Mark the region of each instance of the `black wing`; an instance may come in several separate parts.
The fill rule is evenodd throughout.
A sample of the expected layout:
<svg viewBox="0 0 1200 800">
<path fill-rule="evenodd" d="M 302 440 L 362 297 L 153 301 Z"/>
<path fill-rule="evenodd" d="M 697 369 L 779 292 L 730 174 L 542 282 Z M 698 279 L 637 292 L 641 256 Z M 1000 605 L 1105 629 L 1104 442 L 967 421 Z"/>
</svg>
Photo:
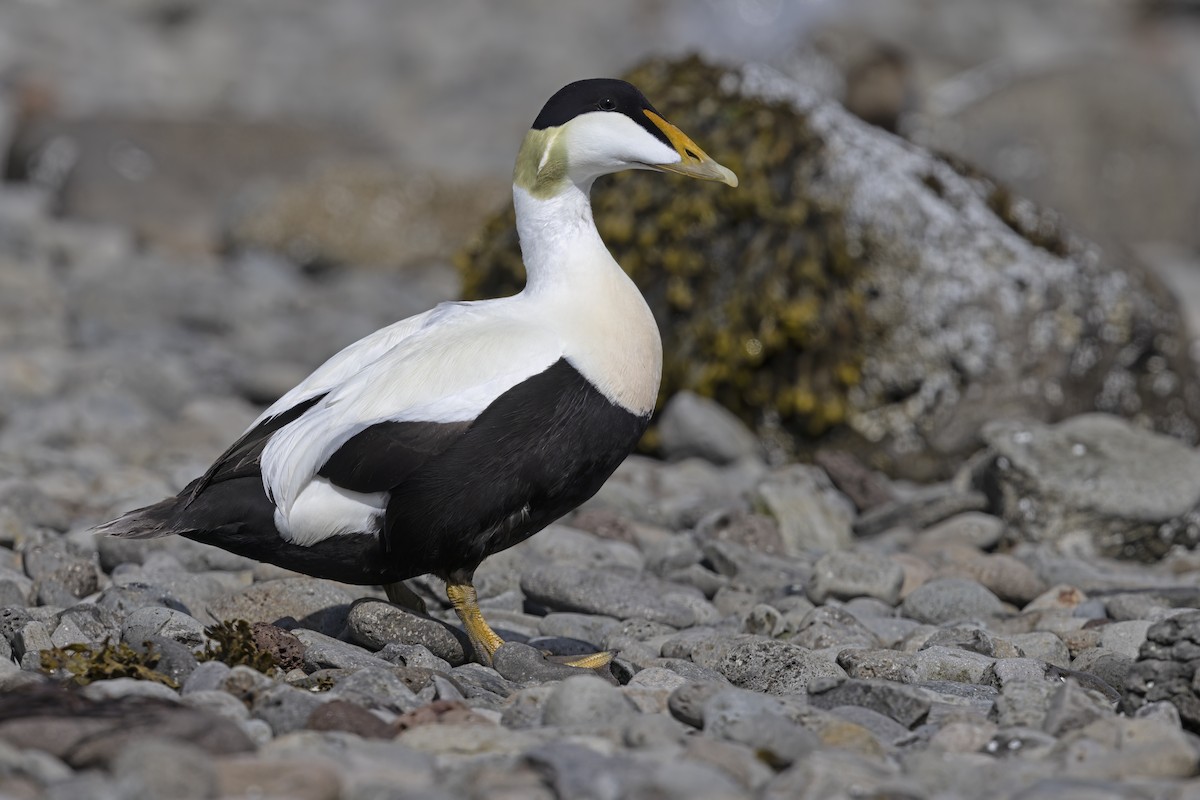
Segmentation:
<svg viewBox="0 0 1200 800">
<path fill-rule="evenodd" d="M 244 434 L 228 448 L 192 486 L 184 504 L 184 508 L 191 504 L 202 491 L 214 483 L 233 479 L 260 475 L 260 460 L 262 452 L 271 436 L 281 428 L 296 420 L 326 395 L 323 394 L 306 400 L 287 410 L 265 420 Z"/>
</svg>

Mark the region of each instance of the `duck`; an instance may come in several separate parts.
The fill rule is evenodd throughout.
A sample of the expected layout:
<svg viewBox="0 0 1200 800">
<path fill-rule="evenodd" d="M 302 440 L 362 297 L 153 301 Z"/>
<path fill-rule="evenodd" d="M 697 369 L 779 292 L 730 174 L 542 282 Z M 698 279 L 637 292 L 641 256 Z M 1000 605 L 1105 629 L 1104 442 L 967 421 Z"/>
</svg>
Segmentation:
<svg viewBox="0 0 1200 800">
<path fill-rule="evenodd" d="M 392 602 L 423 612 L 425 604 L 403 581 L 428 574 L 439 577 L 479 661 L 488 665 L 503 641 L 485 620 L 471 579 L 484 558 L 526 540 L 594 495 L 635 447 L 655 409 L 662 369 L 662 347 L 657 324 L 639 289 L 610 254 L 597 231 L 588 195 L 597 177 L 625 170 L 653 170 L 736 187 L 739 179 L 661 115 L 635 86 L 618 79 L 596 78 L 569 83 L 547 100 L 520 145 L 513 173 L 513 203 L 527 281 L 522 291 L 509 297 L 445 303 L 382 328 L 336 353 L 262 412 L 208 469 L 174 497 L 129 512 L 93 529 L 98 534 L 135 539 L 176 535 L 311 576 L 359 585 L 381 585 Z M 609 653 L 566 662 L 593 669 L 612 659 Z"/>
</svg>

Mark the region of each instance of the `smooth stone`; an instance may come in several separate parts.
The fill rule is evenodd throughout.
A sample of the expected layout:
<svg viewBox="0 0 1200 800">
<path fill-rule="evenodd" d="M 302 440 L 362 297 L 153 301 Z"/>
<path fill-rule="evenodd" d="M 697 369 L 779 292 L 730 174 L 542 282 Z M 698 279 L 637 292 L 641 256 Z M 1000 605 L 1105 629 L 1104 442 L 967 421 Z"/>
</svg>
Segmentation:
<svg viewBox="0 0 1200 800">
<path fill-rule="evenodd" d="M 548 660 L 542 651 L 532 646 L 518 642 L 506 642 L 494 653 L 492 667 L 505 679 L 519 683 L 556 681 L 581 675 L 589 671 Z"/>
<path fill-rule="evenodd" d="M 117 755 L 112 764 L 112 775 L 126 797 L 147 800 L 154 798 L 177 798 L 181 800 L 206 800 L 217 797 L 218 781 L 214 760 L 208 753 L 196 746 L 166 739 L 143 739 L 131 743 Z"/>
<path fill-rule="evenodd" d="M 194 648 L 202 647 L 208 640 L 203 624 L 198 620 L 178 610 L 160 606 L 153 606 L 136 610 L 129 614 L 122 626 L 122 639 L 127 642 L 139 642 L 156 636 L 173 640 L 183 645 Z"/>
<path fill-rule="evenodd" d="M 820 743 L 817 735 L 786 718 L 779 703 L 772 698 L 743 691 L 723 690 L 710 697 L 705 704 L 703 713 L 705 734 L 717 739 L 744 745 L 752 749 L 770 766 L 776 769 L 782 769 L 817 749 Z"/>
<path fill-rule="evenodd" d="M 903 615 L 929 624 L 940 624 L 957 620 L 966 620 L 989 617 L 1002 613 L 1003 607 L 998 597 L 975 581 L 958 578 L 934 579 L 916 589 L 905 598 L 900 608 Z"/>
<path fill-rule="evenodd" d="M 891 718 L 906 728 L 911 729 L 926 719 L 932 705 L 926 694 L 917 689 L 886 681 L 872 680 L 845 680 L 817 691 L 815 685 L 810 688 L 809 703 L 814 707 L 827 710 L 841 706 L 861 706 Z"/>
<path fill-rule="evenodd" d="M 1068 647 L 1058 635 L 1047 631 L 1036 631 L 1024 634 L 1019 634 L 1009 637 L 1009 641 L 1020 651 L 1021 656 L 1028 658 L 1037 659 L 1053 665 L 1066 668 L 1070 666 L 1071 657 Z"/>
<path fill-rule="evenodd" d="M 659 713 L 643 713 L 629 719 L 622 731 L 622 741 L 626 747 L 645 750 L 658 750 L 683 741 L 689 730 L 688 726 L 667 715 Z"/>
<path fill-rule="evenodd" d="M 327 693 L 329 697 L 347 701 L 369 709 L 378 708 L 397 713 L 403 713 L 412 710 L 422 704 L 417 696 L 390 668 L 364 667 L 343 678 Z"/>
<path fill-rule="evenodd" d="M 1146 641 L 1148 629 L 1155 623 L 1149 620 L 1131 620 L 1120 622 L 1114 622 L 1101 628 L 1101 647 L 1132 659 L 1137 659 L 1142 644 Z"/>
<path fill-rule="evenodd" d="M 420 645 L 426 648 L 436 657 L 456 666 L 471 660 L 473 652 L 468 636 L 460 629 L 429 617 L 416 614 L 384 601 L 365 599 L 352 604 L 348 616 L 348 627 L 353 641 L 371 650 L 380 650 L 389 644 Z"/>
<path fill-rule="evenodd" d="M 982 551 L 991 549 L 999 543 L 1004 533 L 1006 526 L 1003 520 L 995 516 L 980 512 L 972 511 L 958 514 L 920 531 L 914 544 L 914 549 L 923 552 L 934 552 L 946 545 L 966 545 Z"/>
<path fill-rule="evenodd" d="M 914 733 L 890 717 L 866 707 L 855 705 L 835 706 L 828 709 L 831 714 L 842 720 L 867 731 L 878 742 L 888 747 L 895 747 L 914 740 Z"/>
<path fill-rule="evenodd" d="M 543 712 L 543 724 L 562 726 L 590 726 L 599 727 L 622 723 L 638 713 L 638 709 L 619 689 L 592 675 L 576 675 L 564 678 L 546 700 Z"/>
<path fill-rule="evenodd" d="M 81 694 L 90 699 L 98 701 L 129 697 L 150 698 L 178 703 L 180 698 L 177 692 L 164 684 L 131 678 L 115 678 L 91 682 L 80 690 Z"/>
<path fill-rule="evenodd" d="M 1080 653 L 1071 662 L 1071 669 L 1082 673 L 1091 674 L 1118 692 L 1123 690 L 1135 661 L 1127 655 L 1098 647 Z"/>
<path fill-rule="evenodd" d="M 264 690 L 255 696 L 251 710 L 251 716 L 267 723 L 276 737 L 307 727 L 309 717 L 316 708 L 331 699 L 325 695 L 294 688 L 285 684 L 277 684 Z"/>
<path fill-rule="evenodd" d="M 692 659 L 703 666 L 717 670 L 736 686 L 772 694 L 803 694 L 812 679 L 826 677 L 845 677 L 846 673 L 841 667 L 817 656 L 805 648 L 786 642 L 742 634 L 713 637 L 696 645 L 691 654 Z"/>
<path fill-rule="evenodd" d="M 200 692 L 217 691 L 222 689 L 231 672 L 231 667 L 219 661 L 206 661 L 198 665 L 183 683 L 180 693 L 185 696 L 194 692 Z"/>
<path fill-rule="evenodd" d="M 828 551 L 849 549 L 854 541 L 851 523 L 854 518 L 854 508 L 848 499 L 836 490 L 825 471 L 819 467 L 800 464 L 793 464 L 771 472 L 755 489 L 755 501 L 764 510 L 777 520 L 785 551 L 789 555 L 799 555 L 809 550 Z"/>
<path fill-rule="evenodd" d="M 213 599 L 208 602 L 207 609 L 215 618 L 228 621 L 239 619 L 268 622 L 286 628 L 299 626 L 330 636 L 338 636 L 344 628 L 349 610 L 355 598 L 332 582 L 304 577 L 260 582 L 234 594 Z"/>
<path fill-rule="evenodd" d="M 743 745 L 702 736 L 689 736 L 685 741 L 683 758 L 710 765 L 717 768 L 737 782 L 742 789 L 743 795 L 755 792 L 773 778 L 776 773 L 760 759 L 752 749 Z"/>
<path fill-rule="evenodd" d="M 855 616 L 844 609 L 834 606 L 818 606 L 806 614 L 791 635 L 786 638 L 790 643 L 814 650 L 829 648 L 857 648 L 870 649 L 880 647 L 881 643 L 878 637 L 859 621 Z"/>
<path fill-rule="evenodd" d="M 1183 731 L 1154 719 L 1112 717 L 1096 721 L 1066 736 L 1056 749 L 1056 760 L 1065 775 L 1089 779 L 1126 780 L 1137 778 L 1185 778 L 1195 776 L 1197 769 L 1196 749 Z"/>
<path fill-rule="evenodd" d="M 296 629 L 291 632 L 305 645 L 304 660 L 305 668 L 311 671 L 328 668 L 341 669 L 357 669 L 367 667 L 376 667 L 389 668 L 390 663 L 355 645 L 322 634 L 315 631 L 303 629 Z"/>
<path fill-rule="evenodd" d="M 904 572 L 900 565 L 883 555 L 864 548 L 856 551 L 835 551 L 827 553 L 816 562 L 813 568 L 813 579 L 808 588 L 808 596 L 815 603 L 820 604 L 831 598 L 843 601 L 858 597 L 874 597 L 891 606 L 897 605 L 904 580 Z"/>
<path fill-rule="evenodd" d="M 453 668 L 449 662 L 435 655 L 425 645 L 414 645 L 390 643 L 374 654 L 378 657 L 403 666 L 439 671 L 448 671 Z"/>
<path fill-rule="evenodd" d="M 339 699 L 331 699 L 313 708 L 305 726 L 310 730 L 347 732 L 366 739 L 391 739 L 395 732 L 393 727 L 359 704 Z"/>
<path fill-rule="evenodd" d="M 658 422 L 659 437 L 664 453 L 669 460 L 699 457 L 718 464 L 730 463 L 745 458 L 762 458 L 763 445 L 738 417 L 715 401 L 685 390 L 674 394 L 663 409 Z"/>
<path fill-rule="evenodd" d="M 607 632 L 621 621 L 613 617 L 598 615 L 567 612 L 554 612 L 543 617 L 538 624 L 538 631 L 540 635 L 567 637 L 589 642 L 602 642 Z"/>
<path fill-rule="evenodd" d="M 150 651 L 158 658 L 153 669 L 173 680 L 181 686 L 198 666 L 198 659 L 191 649 L 174 640 L 152 635 L 147 639 L 129 645 L 133 650 L 143 653 Z"/>
<path fill-rule="evenodd" d="M 343 797 L 341 771 L 335 763 L 321 758 L 303 758 L 275 759 L 253 755 L 221 758 L 216 761 L 220 797 L 238 797 L 287 798 L 291 800 L 339 800 Z"/>
<path fill-rule="evenodd" d="M 674 690 L 668 698 L 668 711 L 673 717 L 681 722 L 694 728 L 702 728 L 704 724 L 704 710 L 708 701 L 728 686 L 713 682 L 690 682 L 680 686 Z"/>
<path fill-rule="evenodd" d="M 186 706 L 208 711 L 233 721 L 239 722 L 251 719 L 249 710 L 244 703 L 226 692 L 217 690 L 199 690 L 181 694 L 181 703 Z"/>
<path fill-rule="evenodd" d="M 697 623 L 695 610 L 668 593 L 658 591 L 644 580 L 609 573 L 586 570 L 564 565 L 547 565 L 531 569 L 522 576 L 521 588 L 529 600 L 555 610 L 607 615 L 621 619 L 636 618 L 665 623 L 676 628 L 685 628 Z"/>
</svg>

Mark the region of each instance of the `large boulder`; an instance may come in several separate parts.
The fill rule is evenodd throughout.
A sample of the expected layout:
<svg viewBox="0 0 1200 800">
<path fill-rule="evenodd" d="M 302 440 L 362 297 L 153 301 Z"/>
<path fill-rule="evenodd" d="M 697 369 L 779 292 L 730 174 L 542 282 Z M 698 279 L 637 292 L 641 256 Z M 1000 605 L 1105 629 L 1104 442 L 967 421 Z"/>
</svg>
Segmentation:
<svg viewBox="0 0 1200 800">
<path fill-rule="evenodd" d="M 683 389 L 714 398 L 752 424 L 769 444 L 804 455 L 822 443 L 846 449 L 893 474 L 922 480 L 947 473 L 950 461 L 978 447 L 982 422 L 1018 413 L 1036 420 L 1053 420 L 1095 409 L 1121 414 L 1190 441 L 1197 437 L 1198 402 L 1173 300 L 1144 276 L 1063 230 L 1054 217 L 972 170 L 885 133 L 766 67 L 722 68 L 694 59 L 648 62 L 628 75 L 665 114 L 741 177 L 740 189 L 627 172 L 602 181 L 592 192 L 597 221 L 607 244 L 647 296 L 665 337 L 664 399 Z M 496 215 L 460 258 L 468 297 L 510 294 L 524 283 L 511 208 Z"/>
</svg>

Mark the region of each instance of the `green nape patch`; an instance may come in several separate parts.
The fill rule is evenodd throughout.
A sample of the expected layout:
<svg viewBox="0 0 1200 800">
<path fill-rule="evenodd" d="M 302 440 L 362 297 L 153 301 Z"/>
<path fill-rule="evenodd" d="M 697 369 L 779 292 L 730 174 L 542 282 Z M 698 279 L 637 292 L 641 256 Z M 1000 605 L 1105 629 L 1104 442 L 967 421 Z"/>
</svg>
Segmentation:
<svg viewBox="0 0 1200 800">
<path fill-rule="evenodd" d="M 198 661 L 219 661 L 229 666 L 246 666 L 268 675 L 276 669 L 276 659 L 272 653 L 260 647 L 254 635 L 251 624 L 244 619 L 224 621 L 204 629 L 209 641 L 203 651 L 197 654 Z"/>
<path fill-rule="evenodd" d="M 139 652 L 124 642 L 95 645 L 75 643 L 40 651 L 41 669 L 49 675 L 63 677 L 69 684 L 84 686 L 95 681 L 124 678 L 153 681 L 177 689 L 180 685 L 169 676 L 155 669 L 162 657 L 152 643 L 146 643 L 145 652 Z M 219 661 L 229 666 L 246 666 L 269 675 L 277 668 L 274 654 L 258 645 L 250 622 L 240 619 L 220 622 L 204 630 L 209 639 L 204 649 L 194 653 L 198 661 Z"/>
<path fill-rule="evenodd" d="M 844 422 L 849 406 L 848 395 L 859 383 L 864 354 L 857 344 L 870 323 L 865 310 L 868 299 L 857 281 L 866 255 L 848 246 L 840 209 L 816 205 L 806 194 L 804 171 L 825 145 L 792 104 L 749 99 L 725 88 L 726 69 L 692 58 L 680 61 L 652 60 L 624 76 L 644 92 L 659 111 L 741 179 L 738 188 L 669 175 L 630 171 L 606 177 L 593 188 L 592 199 L 597 228 L 616 259 L 642 290 L 663 332 L 665 359 L 659 403 L 684 388 L 713 398 L 755 426 L 767 411 L 797 435 L 814 436 Z M 512 208 L 493 217 L 458 259 L 466 299 L 504 296 L 519 290 L 525 282 Z M 653 428 L 641 444 L 653 450 Z"/>
<path fill-rule="evenodd" d="M 41 651 L 41 669 L 49 675 L 64 675 L 69 683 L 79 686 L 84 686 L 95 681 L 119 678 L 131 678 L 156 682 L 174 689 L 179 687 L 178 682 L 154 669 L 162 657 L 151 645 L 145 653 L 139 652 L 123 642 L 116 644 L 107 642 L 99 647 L 78 643 Z"/>
</svg>

